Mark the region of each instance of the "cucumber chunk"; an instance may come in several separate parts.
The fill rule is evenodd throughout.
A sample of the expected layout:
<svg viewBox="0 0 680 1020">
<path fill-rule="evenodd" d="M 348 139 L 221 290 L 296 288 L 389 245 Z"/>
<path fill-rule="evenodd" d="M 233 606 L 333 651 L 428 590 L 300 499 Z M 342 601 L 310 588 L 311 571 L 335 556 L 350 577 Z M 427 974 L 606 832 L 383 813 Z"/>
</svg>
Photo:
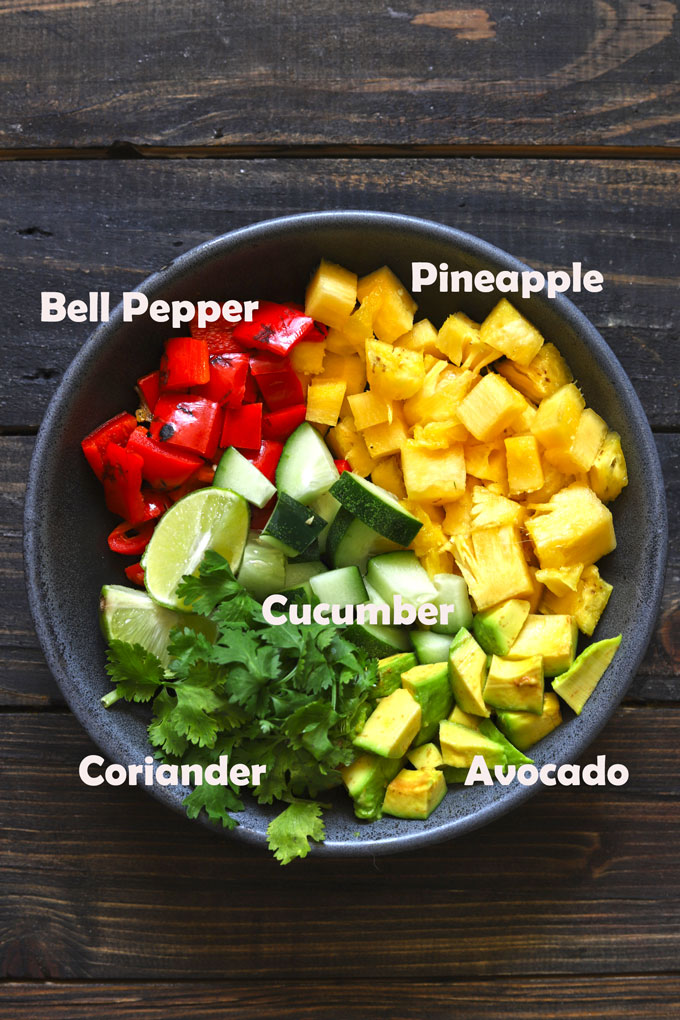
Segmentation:
<svg viewBox="0 0 680 1020">
<path fill-rule="evenodd" d="M 213 488 L 229 489 L 237 493 L 254 505 L 260 508 L 264 507 L 276 494 L 276 489 L 260 470 L 249 461 L 234 447 L 230 447 L 223 454 L 218 465 L 213 481 Z"/>
<path fill-rule="evenodd" d="M 384 554 L 370 559 L 367 569 L 367 579 L 380 596 L 384 598 L 389 605 L 393 605 L 395 595 L 399 594 L 404 602 L 417 608 L 428 602 L 432 603 L 437 595 L 437 590 L 430 580 L 428 575 L 413 551 L 403 550 Z"/>
<path fill-rule="evenodd" d="M 363 572 L 370 557 L 396 548 L 395 544 L 386 539 L 341 506 L 328 532 L 326 548 L 326 555 L 333 567 L 338 568 L 350 565 L 357 565 Z"/>
<path fill-rule="evenodd" d="M 339 476 L 331 453 L 327 447 L 325 441 L 313 426 L 305 422 L 294 431 L 285 443 L 276 471 L 276 487 L 280 493 L 285 493 L 302 503 L 307 505 L 330 489 Z"/>
<path fill-rule="evenodd" d="M 261 601 L 274 592 L 278 592 L 285 583 L 286 571 L 286 558 L 283 551 L 263 543 L 257 532 L 251 532 L 245 547 L 241 566 L 237 575 L 237 580 L 253 597 Z"/>
<path fill-rule="evenodd" d="M 331 493 L 343 506 L 380 535 L 402 546 L 408 546 L 422 526 L 422 522 L 402 507 L 397 498 L 378 485 L 349 471 L 344 471 L 331 489 Z"/>
<path fill-rule="evenodd" d="M 353 606 L 366 602 L 367 598 L 367 592 L 359 570 L 356 566 L 348 566 L 317 575 L 310 580 L 311 587 L 320 602 L 324 602 L 330 605 Z"/>
<path fill-rule="evenodd" d="M 442 573 L 434 575 L 433 584 L 437 590 L 437 594 L 433 601 L 436 606 L 446 605 L 455 607 L 453 610 L 449 609 L 448 623 L 437 623 L 432 626 L 432 630 L 436 633 L 454 635 L 463 627 L 469 629 L 473 623 L 473 616 L 469 598 L 467 584 L 462 576 L 446 573 Z"/>
<path fill-rule="evenodd" d="M 411 638 L 418 660 L 420 664 L 448 662 L 450 647 L 453 640 L 452 635 L 439 634 L 432 631 L 424 631 L 414 630 L 411 634 Z"/>
<path fill-rule="evenodd" d="M 295 556 L 309 547 L 326 525 L 326 521 L 311 509 L 290 496 L 283 491 L 279 496 L 273 512 L 262 532 L 261 541 L 279 548 L 289 556 Z"/>
</svg>

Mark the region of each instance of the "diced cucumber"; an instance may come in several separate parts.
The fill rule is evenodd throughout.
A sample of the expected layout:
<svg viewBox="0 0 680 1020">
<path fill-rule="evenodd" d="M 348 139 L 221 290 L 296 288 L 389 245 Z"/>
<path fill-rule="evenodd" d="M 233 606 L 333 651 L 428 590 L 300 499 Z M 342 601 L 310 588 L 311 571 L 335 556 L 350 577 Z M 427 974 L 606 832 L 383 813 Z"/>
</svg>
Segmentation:
<svg viewBox="0 0 680 1020">
<path fill-rule="evenodd" d="M 396 548 L 395 544 L 386 539 L 361 521 L 342 506 L 336 516 L 328 532 L 326 548 L 327 557 L 333 566 L 337 568 L 355 564 L 363 571 L 369 558 L 379 553 L 383 553 Z"/>
<path fill-rule="evenodd" d="M 317 575 L 310 580 L 312 590 L 319 600 L 330 605 L 349 606 L 355 606 L 365 602 L 367 598 L 367 593 L 359 569 L 355 566 L 348 566 Z"/>
<path fill-rule="evenodd" d="M 368 563 L 367 578 L 370 583 L 389 605 L 393 605 L 395 595 L 399 594 L 405 604 L 418 608 L 425 603 L 433 601 L 437 594 L 437 590 L 431 582 L 427 573 L 420 563 L 414 552 L 409 550 L 402 550 L 373 557 Z"/>
<path fill-rule="evenodd" d="M 337 480 L 339 475 L 332 456 L 324 440 L 313 426 L 306 421 L 294 431 L 285 443 L 276 471 L 276 487 L 280 493 L 286 493 L 298 501 L 307 505 L 324 493 L 326 493 Z"/>
<path fill-rule="evenodd" d="M 319 561 L 291 562 L 289 561 L 286 567 L 285 576 L 285 589 L 292 588 L 310 581 L 311 577 L 327 572 L 327 568 Z"/>
<path fill-rule="evenodd" d="M 369 582 L 365 576 L 363 579 L 366 590 L 370 601 L 378 605 L 382 605 L 387 606 L 388 604 L 385 600 Z"/>
<path fill-rule="evenodd" d="M 340 508 L 340 504 L 331 494 L 327 492 L 318 497 L 310 503 L 310 506 L 323 518 L 328 522 L 326 526 L 319 535 L 318 540 L 321 553 L 325 553 L 328 535 L 331 526 Z"/>
<path fill-rule="evenodd" d="M 403 508 L 395 496 L 378 485 L 349 471 L 344 471 L 331 489 L 331 494 L 348 510 L 379 534 L 402 546 L 408 546 L 422 526 L 422 522 L 409 512 Z"/>
<path fill-rule="evenodd" d="M 231 447 L 225 451 L 219 463 L 213 481 L 213 487 L 233 490 L 254 505 L 260 508 L 264 507 L 276 494 L 276 489 L 260 470 L 249 461 L 235 448 Z"/>
<path fill-rule="evenodd" d="M 412 630 L 411 638 L 419 663 L 424 664 L 429 663 L 448 662 L 450 646 L 453 639 L 451 635 L 441 634 L 429 631 Z"/>
<path fill-rule="evenodd" d="M 448 573 L 443 573 L 434 575 L 433 582 L 438 593 L 432 602 L 437 606 L 446 605 L 456 607 L 453 611 L 449 610 L 448 623 L 435 623 L 431 628 L 435 633 L 455 635 L 461 627 L 470 628 L 473 622 L 473 616 L 468 593 L 467 584 L 462 576 Z"/>
<path fill-rule="evenodd" d="M 362 624 L 356 623 L 345 628 L 346 636 L 373 657 L 381 658 L 389 656 L 401 651 L 410 651 L 412 646 L 408 629 L 386 625 L 366 623 Z"/>
<path fill-rule="evenodd" d="M 305 563 L 312 562 L 316 563 L 320 561 L 321 556 L 318 539 L 316 539 L 304 550 L 299 554 L 290 558 L 290 563 Z"/>
<path fill-rule="evenodd" d="M 251 532 L 245 547 L 241 566 L 237 575 L 237 579 L 253 597 L 261 601 L 269 595 L 275 592 L 279 592 L 285 583 L 286 573 L 286 557 L 281 550 L 262 543 L 258 532 Z"/>
<path fill-rule="evenodd" d="M 311 588 L 309 581 L 305 581 L 294 586 L 283 589 L 280 594 L 286 597 L 288 603 L 315 605 L 318 601 Z"/>
<path fill-rule="evenodd" d="M 262 532 L 261 539 L 264 543 L 280 548 L 289 556 L 294 556 L 304 551 L 316 538 L 326 525 L 326 521 L 310 508 L 281 491 L 274 509 Z"/>
</svg>

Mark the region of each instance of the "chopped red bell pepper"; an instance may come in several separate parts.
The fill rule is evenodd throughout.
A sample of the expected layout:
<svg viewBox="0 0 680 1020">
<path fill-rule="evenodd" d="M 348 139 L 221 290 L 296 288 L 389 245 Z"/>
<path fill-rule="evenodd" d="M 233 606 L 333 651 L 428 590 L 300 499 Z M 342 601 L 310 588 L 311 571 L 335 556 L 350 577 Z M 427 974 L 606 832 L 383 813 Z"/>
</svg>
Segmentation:
<svg viewBox="0 0 680 1020">
<path fill-rule="evenodd" d="M 275 480 L 276 469 L 283 450 L 283 444 L 274 440 L 264 439 L 257 452 L 244 448 L 239 451 L 274 484 Z"/>
<path fill-rule="evenodd" d="M 163 393 L 158 400 L 150 428 L 150 434 L 153 439 L 211 459 L 215 455 L 222 425 L 222 411 L 217 403 L 204 397 L 185 394 Z"/>
<path fill-rule="evenodd" d="M 277 501 L 277 496 L 275 496 L 262 508 L 252 507 L 250 525 L 251 530 L 262 531 L 271 516 Z"/>
<path fill-rule="evenodd" d="M 143 486 L 142 493 L 145 503 L 145 510 L 144 521 L 159 518 L 170 507 L 170 501 L 166 493 L 162 492 L 158 492 L 151 488 Z"/>
<path fill-rule="evenodd" d="M 352 471 L 351 466 L 349 462 L 345 459 L 335 459 L 334 462 L 337 469 L 340 474 L 345 471 Z"/>
<path fill-rule="evenodd" d="M 259 450 L 262 437 L 262 403 L 245 404 L 239 408 L 226 408 L 221 439 L 221 446 L 225 448 L 232 446 L 254 450 Z"/>
<path fill-rule="evenodd" d="M 208 383 L 210 378 L 209 356 L 207 343 L 201 339 L 190 337 L 175 337 L 166 341 L 164 353 L 161 357 L 160 378 L 161 390 L 178 390 L 185 391 L 192 387 Z"/>
<path fill-rule="evenodd" d="M 126 576 L 132 583 L 144 588 L 145 586 L 144 571 L 140 562 L 125 567 L 125 571 Z"/>
<path fill-rule="evenodd" d="M 123 555 L 140 556 L 150 541 L 156 524 L 156 520 L 150 520 L 141 524 L 134 525 L 127 521 L 122 522 L 108 535 L 108 545 L 112 551 Z"/>
<path fill-rule="evenodd" d="M 142 377 L 137 380 L 137 389 L 142 399 L 150 411 L 153 413 L 160 391 L 160 371 L 157 370 Z"/>
<path fill-rule="evenodd" d="M 314 320 L 302 312 L 288 306 L 260 300 L 258 309 L 253 312 L 252 321 L 242 321 L 235 326 L 232 337 L 245 347 L 263 350 L 283 357 L 314 328 Z"/>
<path fill-rule="evenodd" d="M 83 452 L 92 469 L 101 481 L 104 476 L 104 456 L 107 445 L 111 443 L 124 447 L 137 425 L 136 417 L 126 412 L 121 412 L 101 425 L 86 436 L 81 442 Z"/>
<path fill-rule="evenodd" d="M 243 399 L 243 404 L 255 403 L 259 401 L 260 397 L 260 393 L 258 388 L 250 366 L 247 374 Z"/>
<path fill-rule="evenodd" d="M 303 403 L 304 399 L 301 382 L 287 359 L 278 359 L 270 355 L 254 355 L 250 361 L 250 368 L 269 410 L 274 411 Z"/>
<path fill-rule="evenodd" d="M 104 453 L 104 474 L 103 481 L 107 508 L 131 524 L 136 524 L 144 521 L 145 509 L 145 502 L 141 491 L 143 458 L 133 451 L 109 442 Z"/>
<path fill-rule="evenodd" d="M 210 356 L 227 353 L 243 353 L 243 347 L 232 337 L 235 325 L 222 322 L 209 323 L 204 327 L 198 327 L 194 320 L 190 325 L 190 332 L 193 337 L 204 340 L 207 344 Z"/>
<path fill-rule="evenodd" d="M 301 424 L 306 420 L 306 405 L 303 403 L 268 413 L 263 416 L 262 433 L 263 438 L 270 439 L 285 440 Z"/>
<path fill-rule="evenodd" d="M 202 458 L 194 454 L 173 447 L 166 443 L 159 442 L 149 437 L 144 427 L 136 428 L 127 443 L 130 451 L 140 455 L 143 461 L 142 475 L 154 489 L 167 490 L 175 489 L 187 480 L 203 463 Z"/>
<path fill-rule="evenodd" d="M 249 373 L 249 357 L 245 354 L 216 354 L 210 356 L 210 381 L 202 386 L 193 388 L 193 392 L 221 404 L 231 407 L 238 407 L 245 402 L 246 381 Z"/>
</svg>

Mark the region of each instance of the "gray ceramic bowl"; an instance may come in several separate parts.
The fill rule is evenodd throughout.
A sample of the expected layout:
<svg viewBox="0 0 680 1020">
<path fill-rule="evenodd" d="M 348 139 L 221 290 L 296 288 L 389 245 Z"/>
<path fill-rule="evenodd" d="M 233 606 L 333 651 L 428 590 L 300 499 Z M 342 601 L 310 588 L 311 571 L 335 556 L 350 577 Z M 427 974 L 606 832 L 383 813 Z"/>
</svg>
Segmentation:
<svg viewBox="0 0 680 1020">
<path fill-rule="evenodd" d="M 104 582 L 124 582 L 120 562 L 107 548 L 106 537 L 112 525 L 99 485 L 80 452 L 80 441 L 93 427 L 122 409 L 135 409 L 134 379 L 156 367 L 167 327 L 146 322 L 122 323 L 120 308 L 90 338 L 68 369 L 42 424 L 30 472 L 25 516 L 25 553 L 27 582 L 36 628 L 48 662 L 73 712 L 110 761 L 140 764 L 149 750 L 145 730 L 146 710 L 121 704 L 106 712 L 99 699 L 109 688 L 97 615 L 99 590 Z M 636 393 L 616 358 L 590 322 L 567 299 L 535 296 L 529 301 L 512 299 L 546 337 L 555 342 L 571 366 L 588 402 L 621 434 L 631 482 L 613 507 L 619 548 L 600 565 L 615 589 L 598 629 L 599 638 L 623 633 L 621 649 L 580 718 L 566 714 L 565 724 L 539 743 L 532 753 L 537 763 L 576 761 L 610 717 L 635 674 L 651 636 L 661 596 L 667 537 L 666 515 L 662 477 L 653 438 Z M 446 261 L 452 269 L 520 270 L 527 268 L 504 252 L 472 236 L 441 225 L 404 216 L 350 211 L 286 217 L 234 231 L 184 254 L 138 287 L 152 298 L 179 299 L 219 298 L 301 300 L 309 275 L 323 255 L 362 274 L 386 263 L 407 283 L 411 260 Z M 508 787 L 452 787 L 441 807 L 425 822 L 387 818 L 370 825 L 356 823 L 348 798 L 338 792 L 334 811 L 327 813 L 327 842 L 313 852 L 327 856 L 388 853 L 454 837 L 511 810 L 538 788 L 515 785 Z M 499 298 L 497 294 L 452 296 L 430 289 L 420 294 L 420 313 L 438 325 L 458 306 L 480 320 Z M 262 845 L 272 812 L 252 803 L 240 818 L 235 838 Z M 147 787 L 157 798 L 179 812 L 186 788 Z M 625 763 L 626 747 L 621 746 L 619 759 Z"/>
</svg>

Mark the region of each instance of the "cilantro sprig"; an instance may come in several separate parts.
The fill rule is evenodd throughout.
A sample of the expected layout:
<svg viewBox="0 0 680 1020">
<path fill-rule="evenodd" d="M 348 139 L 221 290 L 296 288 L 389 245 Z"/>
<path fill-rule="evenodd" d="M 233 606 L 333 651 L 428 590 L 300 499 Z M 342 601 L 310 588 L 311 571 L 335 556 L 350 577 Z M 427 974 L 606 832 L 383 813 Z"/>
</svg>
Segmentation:
<svg viewBox="0 0 680 1020">
<path fill-rule="evenodd" d="M 266 771 L 252 793 L 263 805 L 281 801 L 289 805 L 268 825 L 268 846 L 282 864 L 309 853 L 309 839 L 324 840 L 323 805 L 314 798 L 340 782 L 339 769 L 354 760 L 353 740 L 370 710 L 377 675 L 376 662 L 344 636 L 342 628 L 331 625 L 285 623 L 274 627 L 264 620 L 260 604 L 237 582 L 225 559 L 213 551 L 208 551 L 197 576 L 184 577 L 177 593 L 194 612 L 213 622 L 215 640 L 188 628 L 175 628 L 170 635 L 168 668 L 141 646 L 113 640 L 109 645 L 107 670 L 116 688 L 102 700 L 108 707 L 118 700 L 153 703 L 148 735 L 161 760 L 175 764 L 213 764 L 224 754 L 246 765 L 264 764 Z M 238 823 L 233 815 L 245 809 L 239 791 L 230 787 L 201 785 L 184 800 L 188 816 L 195 818 L 204 811 L 210 819 L 232 829 Z"/>
</svg>

